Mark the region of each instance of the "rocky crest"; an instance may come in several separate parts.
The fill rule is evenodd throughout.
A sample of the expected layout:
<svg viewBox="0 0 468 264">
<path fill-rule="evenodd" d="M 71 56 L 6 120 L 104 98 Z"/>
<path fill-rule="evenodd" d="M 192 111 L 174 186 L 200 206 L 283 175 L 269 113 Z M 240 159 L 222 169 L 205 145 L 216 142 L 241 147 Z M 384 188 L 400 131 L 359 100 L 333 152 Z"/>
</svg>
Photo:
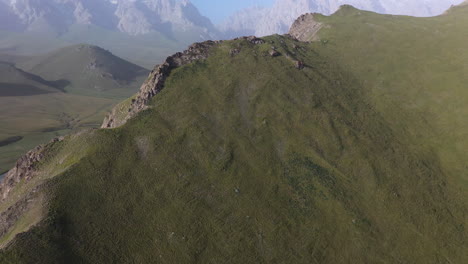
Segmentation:
<svg viewBox="0 0 468 264">
<path fill-rule="evenodd" d="M 102 128 L 113 128 L 120 127 L 133 117 L 143 110 L 147 109 L 149 101 L 164 88 L 165 81 L 173 69 L 198 61 L 209 58 L 211 48 L 212 48 L 223 41 L 207 41 L 193 44 L 186 50 L 168 57 L 163 64 L 156 66 L 151 73 L 138 92 L 131 101 L 130 107 L 122 108 L 122 105 L 117 105 L 105 118 L 101 127 Z M 255 45 L 265 44 L 264 40 L 255 36 L 249 36 L 237 38 L 234 40 L 243 40 Z M 237 55 L 241 50 L 230 50 L 231 57 Z"/>
<path fill-rule="evenodd" d="M 290 29 L 288 34 L 294 38 L 301 41 L 313 41 L 318 40 L 317 34 L 323 27 L 323 23 L 315 21 L 314 14 L 310 13 L 306 14 L 300 16 L 293 24 Z"/>
<path fill-rule="evenodd" d="M 208 58 L 210 49 L 222 41 L 207 41 L 205 42 L 192 44 L 188 49 L 183 52 L 179 52 L 167 58 L 163 64 L 156 66 L 140 89 L 140 90 L 132 100 L 130 105 L 126 111 L 126 113 L 121 113 L 122 109 L 117 105 L 105 118 L 101 128 L 115 128 L 124 124 L 138 113 L 148 108 L 149 101 L 164 88 L 165 81 L 172 70 L 181 66 L 189 64 L 193 62 Z"/>
</svg>

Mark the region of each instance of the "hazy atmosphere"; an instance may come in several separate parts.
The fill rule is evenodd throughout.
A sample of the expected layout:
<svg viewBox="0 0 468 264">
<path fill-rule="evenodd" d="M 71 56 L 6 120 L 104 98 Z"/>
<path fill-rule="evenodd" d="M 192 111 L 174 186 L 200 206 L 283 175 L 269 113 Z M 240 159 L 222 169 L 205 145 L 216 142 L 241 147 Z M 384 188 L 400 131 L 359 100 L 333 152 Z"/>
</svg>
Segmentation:
<svg viewBox="0 0 468 264">
<path fill-rule="evenodd" d="M 345 264 L 353 263 L 468 264 L 468 48 L 468 0 L 79 0 L 0 0 L 0 264 L 147 264 L 218 264 Z"/>
</svg>

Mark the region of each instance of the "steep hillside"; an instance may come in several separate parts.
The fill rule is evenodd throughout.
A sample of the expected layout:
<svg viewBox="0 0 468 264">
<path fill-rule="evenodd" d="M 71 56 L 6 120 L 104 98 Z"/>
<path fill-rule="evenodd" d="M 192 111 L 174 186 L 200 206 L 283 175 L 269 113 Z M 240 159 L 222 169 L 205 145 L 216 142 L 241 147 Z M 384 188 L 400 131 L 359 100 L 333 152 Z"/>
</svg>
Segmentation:
<svg viewBox="0 0 468 264">
<path fill-rule="evenodd" d="M 317 23 L 323 24 L 319 32 L 311 35 L 299 37 L 304 41 L 320 38 L 321 40 L 313 45 L 320 53 L 337 62 L 362 81 L 379 110 L 396 125 L 407 129 L 417 137 L 425 139 L 424 144 L 431 143 L 433 147 L 439 151 L 439 159 L 449 169 L 457 171 L 453 174 L 468 184 L 468 170 L 466 166 L 468 143 L 467 139 L 468 125 L 465 117 L 468 116 L 466 83 L 468 82 L 468 73 L 465 63 L 468 59 L 466 48 L 462 43 L 468 37 L 466 29 L 468 8 L 465 4 L 451 8 L 449 14 L 428 19 L 416 19 L 409 17 L 384 16 L 358 10 L 350 6 L 343 6 L 335 15 L 328 17 L 312 15 Z M 406 120 L 402 118 L 401 113 L 413 118 L 413 125 L 409 128 Z M 404 27 L 408 30 L 398 30 Z M 296 31 L 293 25 L 292 31 Z"/>
<path fill-rule="evenodd" d="M 346 6 L 330 17 L 315 15 L 300 18 L 314 25 L 321 23 L 321 30 L 309 30 L 304 25 L 291 31 L 303 40 L 316 39 L 316 43 L 300 41 L 291 36 L 275 36 L 193 44 L 187 51 L 169 57 L 154 69 L 137 94 L 123 102 L 107 117 L 103 125 L 114 129 L 90 130 L 60 138 L 33 150 L 19 160 L 1 183 L 0 226 L 2 263 L 348 263 L 465 263 L 467 259 L 467 209 L 466 154 L 460 152 L 466 144 L 466 88 L 465 46 L 468 10 L 462 8 L 438 18 L 416 18 L 378 15 Z"/>
</svg>

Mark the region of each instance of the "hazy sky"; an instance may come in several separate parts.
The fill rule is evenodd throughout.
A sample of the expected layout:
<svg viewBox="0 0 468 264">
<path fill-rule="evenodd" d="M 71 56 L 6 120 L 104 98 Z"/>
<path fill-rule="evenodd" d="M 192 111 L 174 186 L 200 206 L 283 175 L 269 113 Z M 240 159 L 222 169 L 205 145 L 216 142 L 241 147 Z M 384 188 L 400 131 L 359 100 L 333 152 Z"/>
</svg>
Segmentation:
<svg viewBox="0 0 468 264">
<path fill-rule="evenodd" d="M 212 20 L 214 24 L 217 24 L 230 15 L 235 12 L 244 8 L 249 7 L 256 5 L 261 6 L 271 6 L 275 0 L 228 0 L 191 0 L 191 2 L 195 4 L 202 14 L 208 17 Z"/>
</svg>

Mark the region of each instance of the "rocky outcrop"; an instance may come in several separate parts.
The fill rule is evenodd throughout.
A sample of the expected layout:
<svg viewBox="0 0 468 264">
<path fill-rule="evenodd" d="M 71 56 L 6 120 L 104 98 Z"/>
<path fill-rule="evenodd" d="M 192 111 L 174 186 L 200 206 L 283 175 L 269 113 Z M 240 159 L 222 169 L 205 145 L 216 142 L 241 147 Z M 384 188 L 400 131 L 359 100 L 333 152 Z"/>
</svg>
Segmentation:
<svg viewBox="0 0 468 264">
<path fill-rule="evenodd" d="M 232 40 L 244 40 L 256 45 L 258 45 L 266 43 L 265 40 L 262 39 L 252 35 L 253 36 L 244 36 L 235 38 Z"/>
<path fill-rule="evenodd" d="M 30 181 L 39 174 L 39 166 L 48 154 L 51 147 L 58 142 L 62 141 L 64 137 L 55 138 L 45 145 L 40 145 L 19 158 L 14 167 L 6 175 L 0 183 L 0 204 L 6 203 L 9 205 L 0 211 L 0 238 L 3 238 L 7 233 L 12 231 L 16 224 L 27 214 L 31 216 L 26 222 L 22 222 L 21 230 L 17 230 L 14 232 L 22 232 L 34 225 L 41 219 L 40 210 L 44 195 L 43 196 L 41 191 L 44 184 L 35 187 L 31 190 L 12 196 L 11 191 L 20 184 L 26 182 Z M 8 240 L 4 240 L 0 247 L 6 246 Z M 11 197 L 14 198 L 14 201 L 6 200 Z M 12 235 L 10 239 L 14 237 Z"/>
<path fill-rule="evenodd" d="M 12 206 L 0 213 L 0 238 L 9 232 L 15 225 L 22 216 L 33 208 L 41 199 L 40 191 L 42 187 L 39 186 L 35 188 L 24 197 L 18 201 Z"/>
<path fill-rule="evenodd" d="M 272 57 L 276 57 L 281 55 L 280 54 L 276 49 L 272 49 L 269 51 L 269 55 Z"/>
<path fill-rule="evenodd" d="M 40 145 L 30 151 L 17 160 L 15 167 L 10 170 L 3 179 L 0 184 L 0 202 L 4 201 L 8 196 L 12 189 L 19 183 L 24 180 L 29 181 L 37 175 L 37 168 L 40 162 L 44 159 L 47 149 L 55 143 L 63 140 L 62 136 L 61 138 L 56 138 L 46 145 Z"/>
<path fill-rule="evenodd" d="M 306 14 L 300 16 L 293 24 L 290 29 L 288 34 L 292 37 L 298 40 L 303 41 L 313 41 L 318 40 L 318 33 L 323 27 L 323 23 L 315 21 L 314 14 L 310 13 Z"/>
<path fill-rule="evenodd" d="M 305 65 L 304 62 L 300 61 L 295 61 L 295 67 L 300 70 L 304 69 Z"/>
<path fill-rule="evenodd" d="M 131 102 L 127 109 L 122 109 L 121 106 L 116 106 L 105 118 L 101 128 L 116 128 L 126 123 L 131 118 L 143 110 L 147 109 L 149 101 L 164 88 L 165 80 L 173 69 L 201 60 L 208 58 L 210 49 L 222 41 L 207 41 L 205 42 L 192 44 L 188 49 L 183 52 L 179 52 L 167 58 L 163 64 L 156 66 Z"/>
</svg>

